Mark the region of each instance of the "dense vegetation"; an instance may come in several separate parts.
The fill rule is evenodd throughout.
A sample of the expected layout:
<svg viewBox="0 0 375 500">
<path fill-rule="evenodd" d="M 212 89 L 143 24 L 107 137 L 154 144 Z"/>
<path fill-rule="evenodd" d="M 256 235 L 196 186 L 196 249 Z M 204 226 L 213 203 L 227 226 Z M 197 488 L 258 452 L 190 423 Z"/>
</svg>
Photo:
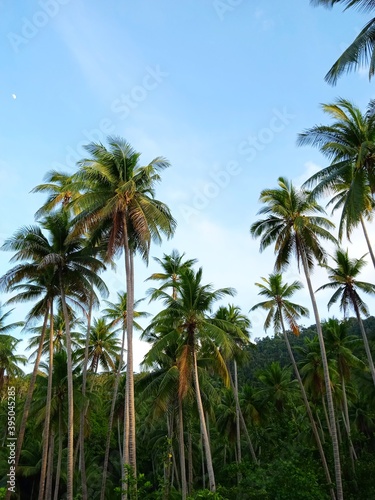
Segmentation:
<svg viewBox="0 0 375 500">
<path fill-rule="evenodd" d="M 322 107 L 331 122 L 307 129 L 298 136 L 298 144 L 316 146 L 327 159 L 327 165 L 298 189 L 286 177 L 279 177 L 277 186 L 261 191 L 260 219 L 249 222 L 251 236 L 260 240 L 260 250 L 274 249 L 275 261 L 268 276 L 258 278 L 259 302 L 251 308 L 264 311 L 264 329 L 272 331 L 271 337 L 250 341 L 251 321 L 232 301 L 233 288 L 216 289 L 205 282 L 203 269 L 176 250 L 155 262 L 159 269 L 150 276 L 149 300 L 157 302 L 160 312 L 148 319 L 142 301 L 134 298 L 134 256 L 149 261 L 151 245 L 172 237 L 177 223 L 168 207 L 156 197 L 156 187 L 169 163 L 159 156 L 143 167 L 139 154 L 121 137 L 108 137 L 108 145 L 91 143 L 86 146 L 88 156 L 80 161 L 73 175 L 51 170 L 34 190 L 49 196 L 37 213 L 35 226 L 21 227 L 1 248 L 12 253 L 10 269 L 0 278 L 0 289 L 12 295 L 0 313 L 0 421 L 2 432 L 0 498 L 39 499 L 201 499 L 375 499 L 375 370 L 373 356 L 375 345 L 375 321 L 363 299 L 375 292 L 375 285 L 360 279 L 367 257 L 353 258 L 340 244 L 358 225 L 362 228 L 374 269 L 375 259 L 367 229 L 374 213 L 375 169 L 375 114 L 373 101 L 363 113 L 351 101 L 341 98 Z M 373 50 L 372 20 L 330 71 L 328 78 L 334 82 L 340 74 L 364 61 Z M 327 282 L 319 289 L 331 289 L 333 294 L 327 306 L 338 303 L 344 317 L 321 322 L 311 272 L 317 264 L 327 270 Z M 299 327 L 309 311 L 297 302 L 303 282 L 285 283 L 283 273 L 291 265 L 297 266 L 310 294 L 314 324 L 308 328 Z M 102 272 L 116 261 L 124 263 L 126 280 L 114 303 L 110 303 Z M 19 326 L 32 335 L 30 343 L 33 373 L 23 374 L 24 356 L 17 352 L 18 339 L 11 333 Z M 139 374 L 134 371 L 133 333 L 136 328 L 150 345 Z M 9 322 L 12 304 L 30 302 L 30 311 L 22 324 Z M 341 215 L 337 234 L 318 197 L 330 196 L 329 205 Z M 331 0 L 312 2 L 329 6 L 336 4 L 373 8 L 372 2 Z M 335 254 L 328 259 L 325 242 L 336 244 Z M 371 57 L 369 77 L 374 71 Z M 261 333 L 252 331 L 252 339 Z"/>
</svg>

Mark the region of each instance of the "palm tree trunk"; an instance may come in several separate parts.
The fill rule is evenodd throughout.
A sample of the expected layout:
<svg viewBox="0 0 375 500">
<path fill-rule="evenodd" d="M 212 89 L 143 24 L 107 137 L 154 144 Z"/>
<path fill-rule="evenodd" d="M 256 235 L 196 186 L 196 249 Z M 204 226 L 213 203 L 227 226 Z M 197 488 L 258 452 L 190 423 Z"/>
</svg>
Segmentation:
<svg viewBox="0 0 375 500">
<path fill-rule="evenodd" d="M 84 360 L 82 378 L 82 395 L 85 406 L 84 411 L 81 412 L 80 417 L 80 430 L 79 434 L 80 452 L 81 485 L 82 491 L 82 500 L 88 500 L 87 483 L 85 461 L 85 449 L 84 445 L 85 425 L 86 416 L 88 408 L 88 402 L 85 404 L 87 383 L 87 368 L 88 364 L 89 348 L 91 325 L 93 302 L 94 292 L 91 290 L 87 322 L 87 326 L 85 344 Z"/>
<path fill-rule="evenodd" d="M 305 252 L 302 248 L 301 254 L 303 265 L 305 275 L 314 313 L 317 331 L 320 347 L 325 383 L 329 414 L 331 426 L 332 440 L 336 486 L 337 500 L 343 500 L 343 493 L 341 471 L 341 467 L 339 447 L 337 435 L 336 423 L 334 405 L 331 388 L 331 384 L 328 365 L 323 334 L 317 305 L 310 277 L 310 273 Z"/>
<path fill-rule="evenodd" d="M 130 466 L 135 480 L 136 478 L 136 443 L 135 420 L 134 387 L 133 356 L 133 327 L 134 305 L 134 271 L 133 252 L 129 245 L 129 238 L 127 230 L 127 223 L 126 216 L 124 216 L 123 226 L 124 232 L 124 251 L 126 279 L 127 307 L 127 355 L 126 388 L 126 401 L 128 424 L 128 432 L 126 436 L 126 449 L 124 449 L 125 463 Z M 123 429 L 126 433 L 127 428 Z"/>
<path fill-rule="evenodd" d="M 240 421 L 243 431 L 245 434 L 248 444 L 251 456 L 254 463 L 258 465 L 259 463 L 255 453 L 253 445 L 250 437 L 244 417 L 242 411 L 239 401 L 238 390 L 236 391 L 234 383 L 230 372 L 228 368 L 228 370 L 231 387 L 233 391 L 235 397 L 236 403 L 236 407 L 238 406 L 239 415 Z M 237 372 L 237 364 L 235 368 Z"/>
<path fill-rule="evenodd" d="M 343 376 L 341 376 L 341 382 L 343 394 L 343 419 L 348 438 L 350 450 L 350 454 L 352 465 L 353 472 L 355 472 L 355 468 L 354 461 L 358 459 L 352 442 L 351 435 L 350 421 L 349 418 L 348 405 L 346 391 L 346 387 L 345 380 Z"/>
<path fill-rule="evenodd" d="M 367 231 L 362 215 L 360 216 L 360 220 L 362 227 L 363 231 L 366 241 L 369 251 L 374 268 L 375 268 L 375 257 L 372 248 Z"/>
<path fill-rule="evenodd" d="M 242 460 L 241 447 L 241 442 L 240 421 L 240 417 L 239 413 L 240 413 L 238 393 L 238 381 L 237 364 L 235 359 L 234 361 L 234 390 L 236 409 L 236 433 L 238 460 L 238 464 L 240 464 Z"/>
<path fill-rule="evenodd" d="M 59 498 L 59 487 L 61 472 L 62 457 L 63 445 L 63 441 L 62 420 L 62 412 L 61 405 L 59 405 L 59 443 L 58 456 L 56 472 L 56 477 L 54 495 L 54 500 L 58 500 Z"/>
<path fill-rule="evenodd" d="M 214 473 L 212 460 L 210 444 L 208 436 L 204 413 L 201 396 L 198 375 L 198 371 L 196 355 L 194 347 L 192 351 L 193 363 L 193 377 L 195 388 L 198 411 L 200 421 L 201 429 L 205 452 L 210 491 L 215 492 L 216 490 L 215 478 Z"/>
<path fill-rule="evenodd" d="M 74 462 L 74 414 L 73 377 L 72 354 L 70 323 L 62 277 L 62 273 L 60 270 L 60 285 L 61 301 L 65 325 L 66 338 L 67 360 L 67 371 L 68 393 L 68 432 L 67 455 L 67 500 L 73 500 L 73 484 Z"/>
<path fill-rule="evenodd" d="M 122 340 L 119 365 L 115 377 L 115 382 L 114 386 L 110 412 L 106 443 L 105 454 L 103 469 L 102 484 L 101 491 L 100 500 L 104 500 L 105 494 L 106 483 L 109 455 L 111 436 L 112 431 L 115 408 L 117 398 L 118 390 L 123 362 L 126 328 L 124 324 L 123 325 Z"/>
<path fill-rule="evenodd" d="M 324 451 L 322 445 L 319 434 L 311 409 L 301 377 L 295 360 L 294 356 L 284 324 L 280 304 L 278 304 L 279 314 L 280 312 L 281 324 L 284 338 L 287 348 L 288 352 L 301 392 L 304 403 L 310 422 L 311 426 L 318 449 L 322 463 L 327 483 L 330 488 L 330 493 L 332 500 L 336 499 L 335 493 L 332 487 L 332 482 Z"/>
<path fill-rule="evenodd" d="M 185 500 L 187 496 L 186 469 L 185 460 L 184 430 L 183 415 L 183 409 L 182 402 L 181 398 L 178 398 L 178 411 L 179 433 L 179 449 L 180 459 L 181 481 L 181 490 L 182 500 Z"/>
<path fill-rule="evenodd" d="M 190 415 L 190 423 L 188 433 L 188 492 L 189 496 L 192 493 L 193 489 L 193 452 L 192 441 L 191 420 L 191 412 Z M 203 480 L 204 482 L 204 477 Z"/>
<path fill-rule="evenodd" d="M 17 469 L 24 438 L 28 416 L 30 410 L 34 388 L 39 366 L 40 361 L 42 354 L 45 335 L 48 319 L 49 312 L 49 308 L 47 308 L 44 318 L 41 335 L 40 337 L 38 351 L 30 381 L 26 398 L 19 431 L 18 435 L 17 442 L 14 467 Z M 10 500 L 11 492 L 8 488 L 4 500 Z"/>
<path fill-rule="evenodd" d="M 354 298 L 352 298 L 352 301 L 360 328 L 364 345 L 370 370 L 372 377 L 374 385 L 375 385 L 375 369 L 368 341 L 365 329 L 361 318 L 359 309 L 357 304 Z"/>
<path fill-rule="evenodd" d="M 49 448 L 48 463 L 46 483 L 45 494 L 45 498 L 46 500 L 50 500 L 52 497 L 52 488 L 54 464 L 54 450 L 55 438 L 55 434 L 54 430 L 52 430 L 50 436 L 49 443 L 50 441 Z"/>
<path fill-rule="evenodd" d="M 40 476 L 39 491 L 38 500 L 43 500 L 44 498 L 47 464 L 48 460 L 49 440 L 51 405 L 52 396 L 53 374 L 54 341 L 54 331 L 53 308 L 53 302 L 49 305 L 50 315 L 50 327 L 49 350 L 49 361 L 48 380 L 46 404 L 46 411 L 43 434 L 43 443 L 42 460 Z"/>
</svg>

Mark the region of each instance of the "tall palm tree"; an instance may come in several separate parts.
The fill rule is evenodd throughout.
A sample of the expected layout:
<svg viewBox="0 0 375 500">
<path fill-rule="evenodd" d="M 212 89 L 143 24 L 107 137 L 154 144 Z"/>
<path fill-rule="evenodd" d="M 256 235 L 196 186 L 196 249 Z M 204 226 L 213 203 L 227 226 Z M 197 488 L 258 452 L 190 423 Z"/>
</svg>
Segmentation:
<svg viewBox="0 0 375 500">
<path fill-rule="evenodd" d="M 302 264 L 313 308 L 324 370 L 324 375 L 329 413 L 332 430 L 332 442 L 335 467 L 336 488 L 338 500 L 343 500 L 340 456 L 338 438 L 336 428 L 335 412 L 325 347 L 319 313 L 311 281 L 310 272 L 314 263 L 314 259 L 321 263 L 326 260 L 326 253 L 319 239 L 336 242 L 331 232 L 335 225 L 321 215 L 325 213 L 323 209 L 307 191 L 294 188 L 293 184 L 281 176 L 278 181 L 279 187 L 274 189 L 266 189 L 261 192 L 260 201 L 265 204 L 258 213 L 266 216 L 251 225 L 250 231 L 253 237 L 261 237 L 260 247 L 261 251 L 273 244 L 275 245 L 276 260 L 275 269 L 280 270 L 289 265 L 292 254 L 296 256 L 298 265 Z"/>
<path fill-rule="evenodd" d="M 127 296 L 126 292 L 117 292 L 117 303 L 106 301 L 107 306 L 103 311 L 105 319 L 110 321 L 112 326 L 121 325 L 122 333 L 121 350 L 120 350 L 118 367 L 117 368 L 109 419 L 103 471 L 101 494 L 101 500 L 104 500 L 106 484 L 110 445 L 110 443 L 115 409 L 121 372 L 123 368 L 123 364 L 125 345 L 125 339 L 127 323 Z M 142 311 L 138 311 L 135 309 L 142 300 L 135 301 L 133 309 L 133 318 L 145 318 L 149 316 L 149 313 Z M 136 329 L 141 331 L 143 329 L 134 319 L 133 324 Z"/>
<path fill-rule="evenodd" d="M 173 297 L 162 290 L 153 290 L 153 296 L 163 300 L 165 307 L 153 320 L 146 331 L 163 329 L 166 324 L 171 326 L 170 330 L 157 340 L 153 347 L 155 352 L 162 352 L 171 343 L 178 342 L 179 394 L 182 399 L 187 392 L 192 379 L 193 383 L 205 451 L 210 490 L 215 492 L 216 486 L 210 444 L 202 401 L 198 372 L 197 357 L 200 347 L 207 342 L 212 348 L 213 356 L 220 360 L 222 368 L 226 371 L 224 359 L 235 349 L 233 338 L 228 332 L 235 332 L 239 338 L 244 338 L 243 332 L 228 321 L 216 319 L 210 316 L 213 304 L 218 300 L 228 295 L 233 295 L 234 291 L 230 288 L 225 288 L 214 290 L 212 285 L 202 285 L 202 268 L 195 273 L 191 268 L 184 271 L 176 285 L 177 289 L 177 299 L 173 299 Z M 221 353 L 217 346 L 220 346 Z"/>
<path fill-rule="evenodd" d="M 70 329 L 70 319 L 68 306 L 70 294 L 81 304 L 87 304 L 91 293 L 93 284 L 102 294 L 107 294 L 107 288 L 96 272 L 105 267 L 95 256 L 95 251 L 86 244 L 84 237 L 80 236 L 73 236 L 72 231 L 73 226 L 68 211 L 61 211 L 46 217 L 42 224 L 43 229 L 47 232 L 47 237 L 39 227 L 23 228 L 12 238 L 4 243 L 3 248 L 16 252 L 12 260 L 22 263 L 8 272 L 4 281 L 8 287 L 17 283 L 35 277 L 35 268 L 40 271 L 44 270 L 49 279 L 49 287 L 53 289 L 48 296 L 49 305 L 47 316 L 54 298 L 58 293 L 60 300 L 65 322 L 68 371 L 69 410 L 68 415 L 68 451 L 67 496 L 69 500 L 73 499 L 73 437 L 74 413 L 72 367 L 72 351 Z M 41 340 L 41 349 L 44 344 Z"/>
<path fill-rule="evenodd" d="M 272 324 L 275 334 L 282 332 L 287 348 L 288 352 L 302 396 L 322 462 L 327 482 L 331 486 L 332 483 L 326 459 L 319 434 L 304 387 L 289 340 L 288 334 L 285 327 L 285 322 L 294 334 L 298 336 L 300 331 L 297 321 L 302 317 L 310 315 L 307 308 L 292 302 L 289 299 L 298 291 L 303 287 L 302 282 L 296 281 L 289 285 L 283 282 L 281 273 L 274 273 L 269 275 L 269 278 L 262 278 L 263 283 L 255 283 L 260 289 L 259 295 L 267 299 L 253 306 L 250 311 L 260 308 L 268 312 L 264 325 L 265 332 Z M 331 497 L 335 498 L 334 492 L 331 487 Z"/>
<path fill-rule="evenodd" d="M 334 193 L 330 204 L 334 204 L 333 211 L 341 208 L 341 217 L 339 227 L 339 238 L 341 242 L 344 232 L 349 240 L 354 228 L 361 224 L 372 259 L 375 268 L 375 259 L 366 229 L 365 220 L 371 218 L 374 204 L 372 195 L 375 191 L 375 124 L 374 101 L 369 103 L 366 113 L 362 113 L 360 109 L 351 102 L 345 99 L 337 99 L 335 103 L 322 105 L 323 110 L 334 122 L 329 125 L 318 125 L 306 130 L 298 136 L 298 145 L 311 145 L 318 148 L 331 162 L 329 166 L 324 168 L 309 178 L 304 185 L 309 187 L 315 186 L 313 191 L 314 195 Z"/>
<path fill-rule="evenodd" d="M 374 35 L 375 27 L 375 18 L 372 18 L 363 28 L 354 40 L 334 64 L 326 75 L 325 80 L 329 83 L 336 84 L 338 79 L 344 72 L 348 72 L 354 69 L 359 69 L 365 64 L 369 64 L 369 79 L 371 79 L 375 71 L 375 39 Z M 373 0 L 310 0 L 313 5 L 322 5 L 326 7 L 331 7 L 338 3 L 345 5 L 345 10 L 351 7 L 355 7 L 364 11 L 372 11 L 375 7 Z"/>
<path fill-rule="evenodd" d="M 333 258 L 336 267 L 331 267 L 325 264 L 324 266 L 328 272 L 330 282 L 323 285 L 317 290 L 327 289 L 334 289 L 335 291 L 328 304 L 328 309 L 340 300 L 340 310 L 342 310 L 345 316 L 350 308 L 354 310 L 359 324 L 370 370 L 374 384 L 375 386 L 375 368 L 370 348 L 361 315 L 369 316 L 369 311 L 367 306 L 362 300 L 358 291 L 368 294 L 375 294 L 375 285 L 367 282 L 359 281 L 358 276 L 366 264 L 365 255 L 358 259 L 356 258 L 350 259 L 347 251 L 338 248 Z"/>
<path fill-rule="evenodd" d="M 124 140 L 118 137 L 108 137 L 108 148 L 101 144 L 90 143 L 86 148 L 90 156 L 79 163 L 80 168 L 75 178 L 85 186 L 85 190 L 76 202 L 80 212 L 77 218 L 77 229 L 83 232 L 89 230 L 94 241 L 105 241 L 107 245 L 107 254 L 109 258 L 124 251 L 125 261 L 127 304 L 127 377 L 126 396 L 129 425 L 129 432 L 126 436 L 127 445 L 124 451 L 125 463 L 130 464 L 136 477 L 136 450 L 133 364 L 133 328 L 134 286 L 134 254 L 138 251 L 147 262 L 151 240 L 161 243 L 162 235 L 172 236 L 176 224 L 167 206 L 154 197 L 155 184 L 161 180 L 159 172 L 170 166 L 168 160 L 159 156 L 143 167 L 138 164 L 140 155 Z"/>
</svg>

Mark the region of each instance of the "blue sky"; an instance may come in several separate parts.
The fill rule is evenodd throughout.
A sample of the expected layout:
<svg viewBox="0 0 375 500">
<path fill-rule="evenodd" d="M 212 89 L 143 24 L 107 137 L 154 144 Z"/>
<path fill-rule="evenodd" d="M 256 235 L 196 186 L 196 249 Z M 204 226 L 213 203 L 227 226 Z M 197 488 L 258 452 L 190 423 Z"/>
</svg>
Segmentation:
<svg viewBox="0 0 375 500">
<path fill-rule="evenodd" d="M 304 129 L 326 121 L 319 104 L 331 102 L 339 96 L 350 99 L 363 108 L 375 94 L 364 70 L 342 77 L 335 88 L 327 85 L 324 76 L 332 64 L 368 20 L 368 16 L 350 10 L 313 8 L 308 0 L 270 1 L 220 0 L 170 1 L 58 0 L 20 1 L 2 0 L 0 4 L 1 69 L 0 98 L 0 154 L 1 208 L 0 237 L 2 241 L 21 226 L 34 223 L 34 213 L 44 200 L 43 196 L 28 193 L 51 168 L 73 173 L 76 161 L 86 155 L 83 146 L 92 140 L 105 142 L 107 134 L 123 136 L 141 153 L 145 164 L 158 155 L 167 156 L 172 166 L 164 174 L 156 196 L 169 205 L 179 225 L 174 239 L 151 249 L 151 256 L 160 256 L 176 248 L 203 266 L 205 280 L 218 287 L 233 286 L 239 292 L 231 301 L 241 306 L 246 313 L 258 300 L 255 282 L 273 270 L 273 249 L 259 255 L 259 242 L 250 238 L 249 229 L 260 207 L 258 200 L 261 189 L 276 186 L 278 176 L 283 175 L 300 185 L 313 171 L 326 165 L 326 161 L 315 149 L 296 147 L 296 135 Z M 151 258 L 149 269 L 137 262 L 136 297 L 141 298 L 148 286 L 143 280 L 157 269 Z M 106 277 L 114 300 L 117 289 L 124 289 L 124 274 L 120 263 L 117 273 L 110 272 Z M 352 255 L 361 256 L 367 251 L 359 231 L 353 239 Z M 264 317 L 253 314 L 253 337 L 261 336 Z M 293 264 L 285 274 L 285 280 L 304 279 Z M 327 317 L 326 303 L 329 295 L 319 292 L 321 317 Z M 316 288 L 327 280 L 323 270 L 316 270 L 313 279 Z M 0 274 L 7 272 L 10 255 L 0 254 Z M 309 306 L 307 292 L 303 290 L 295 300 Z M 19 319 L 27 309 L 22 306 L 12 313 L 13 320 Z M 374 280 L 373 269 L 369 265 L 362 279 Z M 145 302 L 145 308 L 154 313 L 158 308 Z M 144 351 L 144 346 L 138 344 L 138 360 Z"/>
</svg>

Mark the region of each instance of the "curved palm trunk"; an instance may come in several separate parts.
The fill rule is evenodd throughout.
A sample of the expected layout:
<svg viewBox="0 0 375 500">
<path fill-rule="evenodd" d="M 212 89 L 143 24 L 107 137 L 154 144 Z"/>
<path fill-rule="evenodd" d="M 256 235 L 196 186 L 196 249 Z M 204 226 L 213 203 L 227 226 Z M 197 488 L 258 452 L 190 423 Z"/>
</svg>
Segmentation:
<svg viewBox="0 0 375 500">
<path fill-rule="evenodd" d="M 366 241 L 369 251 L 374 268 L 375 268 L 375 257 L 372 248 L 367 231 L 364 221 L 362 216 L 360 216 L 360 220 L 362 227 L 363 231 Z"/>
<path fill-rule="evenodd" d="M 336 499 L 335 493 L 332 487 L 332 482 L 324 451 L 322 445 L 317 427 L 314 419 L 306 393 L 294 356 L 284 324 L 280 305 L 279 303 L 278 307 L 280 315 L 283 334 L 287 348 L 290 359 L 299 385 L 306 410 L 310 421 L 311 426 L 318 449 L 322 463 L 326 479 L 328 484 L 330 488 L 330 493 L 332 500 Z"/>
<path fill-rule="evenodd" d="M 317 331 L 320 347 L 325 382 L 329 416 L 331 427 L 331 432 L 335 472 L 337 500 L 343 500 L 343 494 L 339 446 L 337 434 L 335 414 L 334 405 L 331 388 L 331 384 L 328 365 L 323 334 L 319 314 L 315 297 L 311 282 L 309 269 L 305 253 L 302 249 L 301 256 L 305 275 L 314 313 Z"/>
<path fill-rule="evenodd" d="M 80 460 L 81 478 L 82 500 L 88 500 L 86 471 L 84 437 L 85 431 L 85 420 L 88 408 L 88 402 L 85 404 L 84 411 L 81 412 L 80 417 L 79 446 L 80 444 Z M 83 400 L 85 403 L 87 384 L 87 373 L 89 350 L 89 345 L 90 337 L 93 302 L 93 289 L 90 295 L 90 299 L 87 322 L 87 327 L 85 343 L 85 348 L 83 368 L 82 379 L 82 394 Z"/>
<path fill-rule="evenodd" d="M 210 491 L 215 492 L 216 490 L 215 478 L 214 473 L 212 460 L 210 444 L 208 436 L 204 413 L 200 390 L 197 362 L 195 350 L 193 348 L 192 352 L 193 362 L 193 377 L 196 395 L 197 405 L 201 428 L 203 442 L 205 451 L 209 484 Z"/>
<path fill-rule="evenodd" d="M 374 385 L 375 385 L 375 369 L 368 341 L 366 333 L 360 313 L 358 306 L 354 298 L 352 296 L 352 301 L 360 328 L 364 345 L 370 370 L 372 377 Z"/>
<path fill-rule="evenodd" d="M 350 451 L 350 455 L 351 459 L 353 472 L 355 471 L 354 461 L 358 459 L 352 442 L 351 435 L 350 421 L 349 418 L 348 405 L 346 392 L 346 388 L 345 379 L 343 375 L 341 375 L 341 382 L 343 394 L 343 419 L 345 427 L 348 437 Z"/>
<path fill-rule="evenodd" d="M 183 409 L 182 402 L 181 398 L 178 398 L 178 411 L 179 433 L 179 449 L 180 459 L 181 481 L 181 488 L 182 500 L 185 500 L 187 496 L 186 467 L 185 458 L 184 430 L 183 413 Z"/>
<path fill-rule="evenodd" d="M 39 344 L 37 355 L 29 385 L 21 421 L 19 433 L 18 433 L 16 450 L 15 459 L 15 463 L 14 465 L 16 469 L 18 466 L 20 455 L 22 448 L 25 433 L 28 416 L 30 410 L 32 399 L 34 389 L 38 370 L 40 361 L 42 354 L 45 335 L 48 319 L 49 312 L 49 308 L 47 308 L 44 318 Z M 8 489 L 5 496 L 5 500 L 10 500 L 11 495 L 11 491 Z"/>
<path fill-rule="evenodd" d="M 68 432 L 67 455 L 67 500 L 73 500 L 73 483 L 74 461 L 74 416 L 73 383 L 72 349 L 69 317 L 66 301 L 65 292 L 62 281 L 62 274 L 60 270 L 60 286 L 61 300 L 65 325 L 67 357 L 67 371 L 68 393 Z"/>
<path fill-rule="evenodd" d="M 111 436 L 112 431 L 115 408 L 117 397 L 123 360 L 125 341 L 126 328 L 123 323 L 122 341 L 120 355 L 120 360 L 118 368 L 116 372 L 115 381 L 109 419 L 106 444 L 102 481 L 100 500 L 104 500 L 106 484 L 109 455 Z"/>
<path fill-rule="evenodd" d="M 48 382 L 46 404 L 46 413 L 43 434 L 43 444 L 42 459 L 40 480 L 39 487 L 39 493 L 38 500 L 43 500 L 44 498 L 45 487 L 48 456 L 49 444 L 50 424 L 51 406 L 52 394 L 53 376 L 54 338 L 53 302 L 49 305 L 50 315 L 50 327 L 49 350 L 49 359 Z"/>
</svg>

